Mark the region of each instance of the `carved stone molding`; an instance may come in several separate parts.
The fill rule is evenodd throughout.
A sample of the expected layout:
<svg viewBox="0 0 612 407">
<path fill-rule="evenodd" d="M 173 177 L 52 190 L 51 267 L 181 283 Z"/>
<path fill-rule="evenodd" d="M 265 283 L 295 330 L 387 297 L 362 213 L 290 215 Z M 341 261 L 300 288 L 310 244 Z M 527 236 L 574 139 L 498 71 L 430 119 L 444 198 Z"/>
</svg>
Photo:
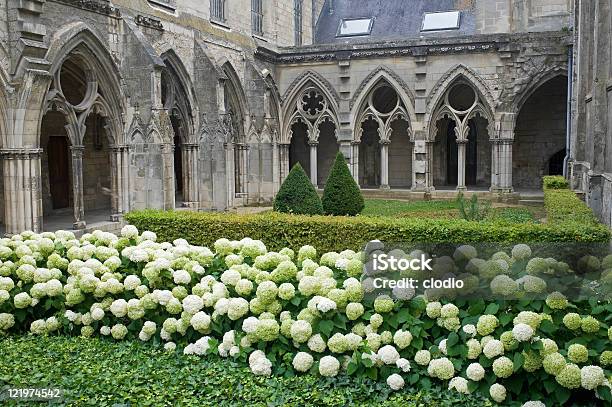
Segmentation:
<svg viewBox="0 0 612 407">
<path fill-rule="evenodd" d="M 144 27 L 151 28 L 156 30 L 163 31 L 164 29 L 162 22 L 158 19 L 153 17 L 138 14 L 135 19 L 136 24 Z"/>
<path fill-rule="evenodd" d="M 119 8 L 112 6 L 108 1 L 98 0 L 51 0 L 53 1 L 64 4 L 90 11 L 101 14 L 116 18 L 121 18 L 121 13 Z"/>
</svg>

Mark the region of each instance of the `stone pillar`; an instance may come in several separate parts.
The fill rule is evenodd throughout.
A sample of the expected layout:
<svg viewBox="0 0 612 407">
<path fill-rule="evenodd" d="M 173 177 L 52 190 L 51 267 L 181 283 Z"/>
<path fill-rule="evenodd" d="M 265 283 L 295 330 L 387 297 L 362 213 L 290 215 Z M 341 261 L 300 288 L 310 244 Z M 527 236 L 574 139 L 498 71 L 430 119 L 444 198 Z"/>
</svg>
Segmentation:
<svg viewBox="0 0 612 407">
<path fill-rule="evenodd" d="M 164 203 L 163 208 L 166 210 L 175 209 L 175 185 L 174 176 L 175 178 L 174 169 L 174 146 L 170 143 L 161 144 L 162 166 L 162 179 Z"/>
<path fill-rule="evenodd" d="M 352 141 L 351 144 L 351 173 L 356 183 L 359 185 L 359 149 L 360 141 Z"/>
<path fill-rule="evenodd" d="M 290 170 L 289 166 L 290 166 L 289 154 L 290 144 L 281 143 L 279 146 L 279 167 L 280 183 L 281 185 L 286 178 Z"/>
<path fill-rule="evenodd" d="M 466 158 L 466 150 L 467 140 L 457 140 L 458 152 L 458 164 L 457 191 L 466 191 L 465 180 Z"/>
<path fill-rule="evenodd" d="M 129 155 L 129 151 L 130 147 L 127 145 L 121 146 L 121 178 L 120 176 L 121 187 L 122 213 L 126 213 L 130 211 L 131 207 L 130 202 L 130 175 L 129 170 L 130 166 Z"/>
<path fill-rule="evenodd" d="M 309 141 L 310 151 L 310 177 L 311 181 L 316 189 L 318 185 L 317 180 L 317 149 L 318 143 Z"/>
<path fill-rule="evenodd" d="M 226 172 L 225 176 L 227 181 L 226 188 L 226 209 L 234 207 L 235 189 L 235 178 L 236 174 L 235 169 L 235 165 L 234 144 L 231 142 L 224 143 L 225 155 L 225 168 Z"/>
<path fill-rule="evenodd" d="M 112 146 L 108 149 L 110 150 L 111 174 L 111 221 L 118 221 L 121 216 L 122 211 L 121 186 L 122 188 L 121 180 L 122 176 L 121 174 L 122 170 L 121 159 L 121 147 L 117 146 Z"/>
<path fill-rule="evenodd" d="M 70 148 L 72 157 L 73 189 L 73 200 L 74 218 L 73 229 L 77 230 L 84 229 L 86 225 L 84 211 L 83 182 L 83 174 L 82 159 L 84 150 L 84 146 L 71 146 Z"/>
<path fill-rule="evenodd" d="M 280 187 L 281 178 L 280 173 L 281 173 L 280 162 L 280 148 L 278 142 L 274 141 L 272 144 L 272 192 L 275 196 Z"/>
<path fill-rule="evenodd" d="M 432 190 L 433 186 L 431 168 L 433 168 L 430 162 L 432 155 L 433 143 L 422 139 L 414 140 L 412 154 L 412 190 L 416 192 L 428 192 Z"/>
<path fill-rule="evenodd" d="M 380 143 L 381 164 L 381 168 L 380 189 L 389 189 L 389 167 L 388 152 L 390 141 L 386 140 L 381 140 Z"/>
<path fill-rule="evenodd" d="M 512 148 L 513 140 L 509 139 L 496 139 L 492 141 L 492 157 L 491 192 L 502 193 L 513 193 L 512 180 Z"/>
<path fill-rule="evenodd" d="M 41 177 L 41 157 L 42 149 L 25 149 L 4 149 L 0 151 L 3 163 L 5 215 L 5 234 L 16 234 L 28 230 L 36 232 L 42 232 L 42 216 Z"/>
<path fill-rule="evenodd" d="M 199 206 L 199 191 L 198 187 L 199 183 L 198 157 L 199 153 L 199 145 L 196 143 L 184 143 L 182 146 L 183 168 L 184 173 L 183 180 L 183 192 L 184 206 L 192 209 L 197 210 Z"/>
</svg>

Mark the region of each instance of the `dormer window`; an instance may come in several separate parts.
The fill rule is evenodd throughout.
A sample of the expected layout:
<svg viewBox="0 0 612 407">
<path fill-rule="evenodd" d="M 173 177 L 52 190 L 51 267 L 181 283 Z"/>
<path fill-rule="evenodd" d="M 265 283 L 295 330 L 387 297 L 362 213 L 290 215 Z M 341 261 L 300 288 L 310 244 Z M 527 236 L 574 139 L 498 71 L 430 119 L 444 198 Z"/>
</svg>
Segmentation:
<svg viewBox="0 0 612 407">
<path fill-rule="evenodd" d="M 423 20 L 422 31 L 435 31 L 454 30 L 459 29 L 460 25 L 460 21 L 461 13 L 458 11 L 450 11 L 446 12 L 441 12 L 425 13 Z"/>
<path fill-rule="evenodd" d="M 374 18 L 358 18 L 356 19 L 342 19 L 339 25 L 336 37 L 359 36 L 370 35 L 372 28 Z"/>
</svg>

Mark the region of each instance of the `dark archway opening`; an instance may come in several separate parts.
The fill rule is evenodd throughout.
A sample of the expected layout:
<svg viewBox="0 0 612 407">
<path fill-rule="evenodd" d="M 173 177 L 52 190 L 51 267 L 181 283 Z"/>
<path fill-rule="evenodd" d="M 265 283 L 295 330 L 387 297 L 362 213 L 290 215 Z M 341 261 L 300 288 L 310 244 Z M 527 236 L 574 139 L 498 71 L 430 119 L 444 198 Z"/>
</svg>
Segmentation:
<svg viewBox="0 0 612 407">
<path fill-rule="evenodd" d="M 317 182 L 318 186 L 323 187 L 326 182 L 337 153 L 339 149 L 335 134 L 335 125 L 330 121 L 325 121 L 319 125 L 320 134 L 317 149 Z"/>
<path fill-rule="evenodd" d="M 359 148 L 359 183 L 362 188 L 378 188 L 381 184 L 380 139 L 378 132 L 379 124 L 373 119 L 368 119 L 362 123 L 362 129 L 363 131 Z"/>
<path fill-rule="evenodd" d="M 566 149 L 562 149 L 553 155 L 550 159 L 548 163 L 548 175 L 563 175 L 563 170 L 566 153 Z"/>
<path fill-rule="evenodd" d="M 289 158 L 290 170 L 295 164 L 299 163 L 310 178 L 310 155 L 307 132 L 307 124 L 300 122 L 292 124 L 292 136 L 289 151 Z"/>
<path fill-rule="evenodd" d="M 527 99 L 520 110 L 516 123 L 512 155 L 513 159 L 512 179 L 514 188 L 531 189 L 540 189 L 543 175 L 563 174 L 563 159 L 565 155 L 567 107 L 567 76 L 558 76 L 547 81 L 534 91 Z"/>
</svg>

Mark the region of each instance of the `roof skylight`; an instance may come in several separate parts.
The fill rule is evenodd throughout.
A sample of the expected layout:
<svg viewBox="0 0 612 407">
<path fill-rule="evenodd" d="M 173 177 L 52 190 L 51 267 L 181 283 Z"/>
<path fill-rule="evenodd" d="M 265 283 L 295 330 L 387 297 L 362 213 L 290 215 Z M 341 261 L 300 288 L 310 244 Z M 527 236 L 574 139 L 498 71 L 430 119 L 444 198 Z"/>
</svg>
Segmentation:
<svg viewBox="0 0 612 407">
<path fill-rule="evenodd" d="M 460 11 L 450 11 L 448 12 L 443 12 L 425 13 L 423 20 L 422 31 L 430 31 L 451 30 L 458 29 L 460 25 Z"/>
<path fill-rule="evenodd" d="M 373 18 L 360 18 L 358 19 L 342 19 L 339 25 L 337 33 L 337 37 L 350 36 L 370 35 L 373 23 Z"/>
</svg>

